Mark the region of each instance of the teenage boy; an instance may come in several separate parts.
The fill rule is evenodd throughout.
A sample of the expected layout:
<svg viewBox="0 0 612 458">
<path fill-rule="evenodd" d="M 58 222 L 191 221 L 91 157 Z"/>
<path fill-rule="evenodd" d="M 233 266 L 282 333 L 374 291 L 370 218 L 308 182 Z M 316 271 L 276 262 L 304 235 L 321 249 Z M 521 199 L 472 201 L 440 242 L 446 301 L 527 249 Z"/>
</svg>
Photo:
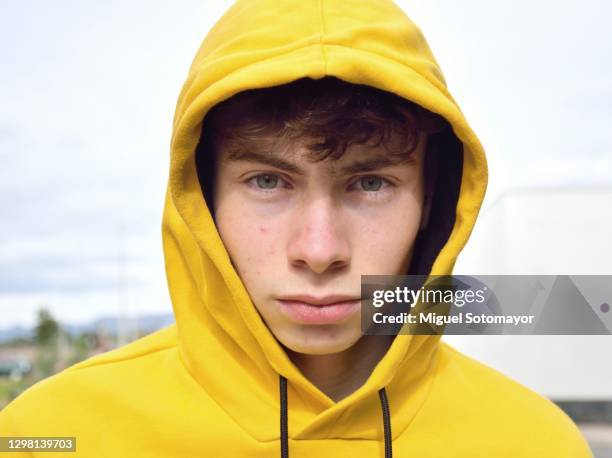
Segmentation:
<svg viewBox="0 0 612 458">
<path fill-rule="evenodd" d="M 459 253 L 469 238 L 485 193 L 488 176 L 484 151 L 446 87 L 444 78 L 420 31 L 393 2 L 386 0 L 238 0 L 210 31 L 197 54 L 178 101 L 172 138 L 170 171 L 162 228 L 167 277 L 177 324 L 111 352 L 88 359 L 32 387 L 0 413 L 0 432 L 5 436 L 77 436 L 76 456 L 177 457 L 211 456 L 372 457 L 390 456 L 435 457 L 589 457 L 589 448 L 571 420 L 550 401 L 452 348 L 434 335 L 369 336 L 360 327 L 360 278 L 367 274 L 450 274 Z"/>
</svg>

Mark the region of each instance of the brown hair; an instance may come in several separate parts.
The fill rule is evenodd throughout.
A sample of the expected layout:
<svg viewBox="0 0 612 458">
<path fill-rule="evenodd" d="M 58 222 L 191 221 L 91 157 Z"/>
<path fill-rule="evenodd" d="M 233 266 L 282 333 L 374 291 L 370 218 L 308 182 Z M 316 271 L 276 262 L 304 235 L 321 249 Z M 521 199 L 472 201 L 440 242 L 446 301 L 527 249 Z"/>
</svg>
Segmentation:
<svg viewBox="0 0 612 458">
<path fill-rule="evenodd" d="M 385 145 L 391 154 L 403 155 L 411 153 L 417 146 L 419 132 L 431 133 L 440 129 L 445 123 L 443 118 L 426 110 L 418 105 L 391 93 L 369 86 L 348 83 L 334 77 L 326 77 L 319 80 L 304 78 L 279 86 L 244 91 L 213 107 L 205 118 L 204 126 L 213 146 L 220 141 L 256 142 L 265 135 L 274 136 L 277 141 L 303 139 L 312 140 L 306 145 L 311 161 L 340 158 L 351 144 L 364 144 L 373 141 L 373 146 Z M 401 148 L 397 151 L 391 151 L 389 141 L 392 131 L 401 135 Z"/>
<path fill-rule="evenodd" d="M 218 147 L 226 142 L 242 144 L 256 143 L 265 137 L 274 138 L 276 143 L 299 139 L 304 140 L 310 161 L 340 158 L 351 144 L 368 144 L 385 147 L 392 155 L 408 155 L 415 151 L 421 132 L 429 136 L 424 160 L 425 194 L 429 208 L 436 203 L 431 201 L 437 174 L 445 176 L 456 183 L 460 176 L 462 155 L 449 123 L 442 117 L 400 96 L 370 86 L 350 83 L 329 76 L 318 80 L 303 78 L 283 85 L 243 91 L 214 106 L 203 119 L 201 139 L 196 150 L 195 161 L 204 197 L 214 219 L 213 194 L 213 174 Z M 430 231 L 437 247 L 445 241 L 454 223 L 453 199 L 456 204 L 458 190 L 438 192 L 438 211 L 451 212 L 453 217 L 448 219 L 448 214 L 436 216 L 447 220 L 441 221 L 442 229 L 436 228 L 440 233 Z M 399 148 L 392 151 L 390 139 L 392 132 L 400 136 Z M 438 158 L 442 149 L 449 149 L 447 162 L 440 164 Z M 426 226 L 430 218 L 427 212 L 423 218 L 422 230 Z M 431 257 L 437 254 L 432 252 L 424 262 L 434 261 Z M 457 150 L 457 157 L 450 157 L 453 149 Z"/>
</svg>

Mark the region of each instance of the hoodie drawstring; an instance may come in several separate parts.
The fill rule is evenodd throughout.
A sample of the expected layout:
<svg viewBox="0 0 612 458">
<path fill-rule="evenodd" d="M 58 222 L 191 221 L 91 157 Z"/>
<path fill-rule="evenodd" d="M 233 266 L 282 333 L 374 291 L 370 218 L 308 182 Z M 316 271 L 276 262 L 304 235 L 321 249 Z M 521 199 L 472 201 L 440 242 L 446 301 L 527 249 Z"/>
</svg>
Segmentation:
<svg viewBox="0 0 612 458">
<path fill-rule="evenodd" d="M 383 417 L 384 436 L 385 446 L 385 458 L 392 458 L 392 438 L 391 427 L 390 410 L 387 395 L 384 387 L 379 390 L 379 395 Z"/>
<path fill-rule="evenodd" d="M 281 458 L 288 458 L 288 420 L 287 385 L 287 379 L 281 375 L 280 378 L 280 400 L 281 404 L 280 417 L 281 422 L 280 425 L 280 431 L 281 435 L 280 439 L 281 443 Z"/>
<path fill-rule="evenodd" d="M 281 405 L 280 412 L 280 428 L 281 458 L 289 458 L 288 439 L 288 409 L 287 386 L 287 380 L 284 376 L 280 375 L 279 385 L 280 387 L 280 401 Z M 390 410 L 387 395 L 384 386 L 379 391 L 383 420 L 385 451 L 385 458 L 392 458 L 392 436 L 391 429 Z"/>
</svg>

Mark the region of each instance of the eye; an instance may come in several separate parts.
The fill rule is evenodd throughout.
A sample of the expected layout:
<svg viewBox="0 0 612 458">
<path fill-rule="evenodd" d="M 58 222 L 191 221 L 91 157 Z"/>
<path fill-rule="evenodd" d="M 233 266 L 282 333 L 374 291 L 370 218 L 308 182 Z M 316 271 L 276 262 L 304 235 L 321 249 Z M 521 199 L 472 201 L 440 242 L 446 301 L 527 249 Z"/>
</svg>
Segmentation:
<svg viewBox="0 0 612 458">
<path fill-rule="evenodd" d="M 377 176 L 365 176 L 358 179 L 355 183 L 361 184 L 361 190 L 368 192 L 375 192 L 380 190 L 383 185 L 387 181 L 382 178 Z"/>
<path fill-rule="evenodd" d="M 254 177 L 256 183 L 259 188 L 264 189 L 273 189 L 277 186 L 279 179 L 278 175 L 266 174 L 262 174 Z"/>
<path fill-rule="evenodd" d="M 279 192 L 282 190 L 291 188 L 291 185 L 284 179 L 280 175 L 272 173 L 260 173 L 249 178 L 244 182 L 254 191 L 263 194 L 270 194 Z"/>
</svg>

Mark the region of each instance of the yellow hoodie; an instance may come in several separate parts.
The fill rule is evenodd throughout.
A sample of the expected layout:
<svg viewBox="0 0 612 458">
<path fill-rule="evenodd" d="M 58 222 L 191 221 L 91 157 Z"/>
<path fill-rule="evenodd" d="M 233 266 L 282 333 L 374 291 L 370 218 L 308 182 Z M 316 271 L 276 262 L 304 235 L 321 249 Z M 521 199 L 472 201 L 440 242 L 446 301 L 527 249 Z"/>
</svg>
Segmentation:
<svg viewBox="0 0 612 458">
<path fill-rule="evenodd" d="M 281 455 L 279 374 L 287 379 L 288 449 L 290 457 L 382 457 L 392 449 L 395 456 L 424 458 L 455 457 L 588 457 L 592 454 L 574 423 L 550 401 L 452 348 L 435 336 L 398 336 L 366 382 L 352 394 L 338 402 L 332 401 L 299 372 L 264 324 L 232 264 L 203 199 L 194 158 L 204 116 L 211 107 L 241 90 L 284 84 L 303 77 L 316 79 L 331 75 L 346 81 L 373 86 L 402 96 L 446 118 L 463 147 L 463 166 L 454 227 L 432 265 L 430 274 L 449 274 L 472 230 L 487 187 L 487 168 L 483 148 L 448 91 L 442 74 L 421 32 L 391 0 L 238 0 L 208 33 L 195 58 L 177 103 L 171 147 L 171 163 L 162 226 L 167 278 L 177 323 L 111 352 L 90 358 L 34 385 L 0 412 L 0 436 L 77 436 L 77 453 L 64 453 L 69 457 L 272 457 Z M 390 428 L 384 429 L 379 392 L 384 387 L 388 399 Z M 49 456 L 34 452 L 2 454 L 6 456 Z"/>
</svg>

